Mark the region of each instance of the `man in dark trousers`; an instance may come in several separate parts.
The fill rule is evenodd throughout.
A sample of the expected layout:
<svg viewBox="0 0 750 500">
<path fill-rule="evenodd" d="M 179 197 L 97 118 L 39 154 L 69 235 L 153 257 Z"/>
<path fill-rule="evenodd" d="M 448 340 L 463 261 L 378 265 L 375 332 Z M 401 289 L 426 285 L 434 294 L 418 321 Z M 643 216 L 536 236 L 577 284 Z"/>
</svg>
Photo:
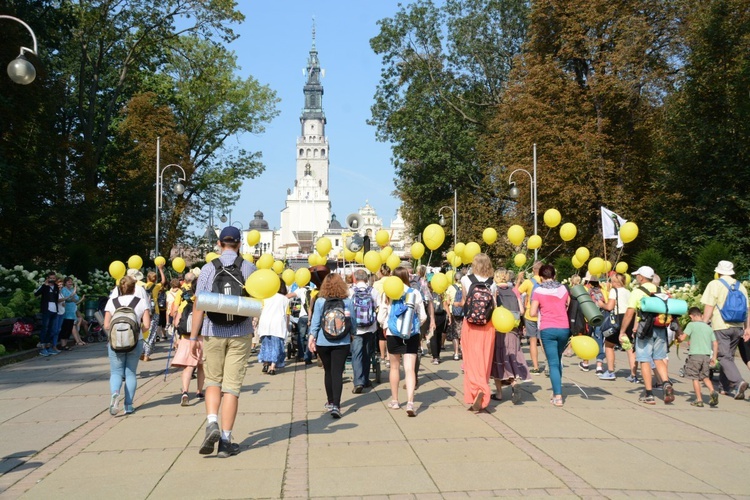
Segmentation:
<svg viewBox="0 0 750 500">
<path fill-rule="evenodd" d="M 39 288 L 33 293 L 41 298 L 40 303 L 42 319 L 42 323 L 40 335 L 40 343 L 36 346 L 41 348 L 40 355 L 45 356 L 57 355 L 58 353 L 52 344 L 55 323 L 57 316 L 57 303 L 59 296 L 59 289 L 56 282 L 56 273 L 52 271 L 47 274 L 45 280 Z"/>
</svg>

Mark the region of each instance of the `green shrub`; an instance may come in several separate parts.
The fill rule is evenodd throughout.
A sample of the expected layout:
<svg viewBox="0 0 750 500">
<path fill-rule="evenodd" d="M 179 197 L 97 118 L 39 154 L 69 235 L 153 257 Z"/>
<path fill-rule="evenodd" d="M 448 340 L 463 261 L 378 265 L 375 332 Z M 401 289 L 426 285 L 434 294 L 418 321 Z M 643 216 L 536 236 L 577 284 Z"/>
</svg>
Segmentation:
<svg viewBox="0 0 750 500">
<path fill-rule="evenodd" d="M 568 257 L 560 256 L 554 261 L 554 265 L 556 272 L 556 281 L 562 281 L 568 279 L 572 276 L 578 272 L 573 265 L 571 259 Z"/>
<path fill-rule="evenodd" d="M 732 252 L 729 246 L 716 240 L 712 240 L 703 246 L 697 254 L 694 271 L 696 278 L 699 283 L 701 290 L 714 278 L 714 270 L 720 260 L 732 260 Z"/>
<path fill-rule="evenodd" d="M 628 272 L 633 272 L 642 266 L 648 266 L 654 269 L 654 272 L 658 275 L 665 281 L 667 277 L 674 276 L 676 273 L 678 268 L 674 261 L 662 255 L 659 251 L 652 249 L 646 249 L 636 254 L 633 259 L 631 268 Z"/>
<path fill-rule="evenodd" d="M 2 344 L 0 344 L 0 356 L 6 354 L 6 349 L 4 345 Z"/>
</svg>

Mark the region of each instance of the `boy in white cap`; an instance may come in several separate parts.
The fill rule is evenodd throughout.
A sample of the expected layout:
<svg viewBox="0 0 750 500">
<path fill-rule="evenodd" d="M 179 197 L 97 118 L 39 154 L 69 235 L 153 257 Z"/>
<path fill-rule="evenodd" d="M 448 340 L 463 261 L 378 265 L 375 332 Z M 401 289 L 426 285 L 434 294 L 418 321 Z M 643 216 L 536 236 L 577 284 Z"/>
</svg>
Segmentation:
<svg viewBox="0 0 750 500">
<path fill-rule="evenodd" d="M 739 282 L 733 277 L 735 273 L 732 261 L 720 261 L 715 270 L 719 278 L 709 282 L 700 300 L 704 304 L 703 321 L 713 327 L 718 343 L 718 359 L 721 366 L 720 377 L 720 382 L 726 393 L 738 400 L 744 399 L 748 384 L 742 378 L 734 360 L 735 352 L 740 341 L 750 339 L 750 326 L 748 322 L 748 294 L 743 284 Z M 742 302 L 744 296 L 744 307 Z"/>
</svg>

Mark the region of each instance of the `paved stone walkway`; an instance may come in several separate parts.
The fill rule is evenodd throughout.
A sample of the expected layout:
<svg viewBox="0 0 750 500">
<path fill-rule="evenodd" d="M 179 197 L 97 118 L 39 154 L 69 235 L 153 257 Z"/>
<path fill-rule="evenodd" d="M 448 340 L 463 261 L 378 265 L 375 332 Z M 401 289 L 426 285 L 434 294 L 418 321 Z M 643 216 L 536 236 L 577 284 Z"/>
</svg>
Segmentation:
<svg viewBox="0 0 750 500">
<path fill-rule="evenodd" d="M 642 386 L 630 384 L 622 377 L 612 382 L 600 382 L 593 372 L 583 373 L 574 366 L 578 358 L 564 358 L 564 408 L 549 405 L 549 380 L 541 375 L 523 386 L 523 403 L 493 402 L 488 413 L 472 414 L 463 403 L 460 363 L 445 355 L 440 366 L 422 362 L 416 419 L 385 407 L 391 396 L 386 381 L 362 395 L 351 394 L 351 383 L 344 384 L 343 418 L 335 421 L 324 410 L 323 369 L 294 362 L 275 376 L 263 375 L 253 355 L 245 381 L 234 436 L 243 451 L 227 460 L 197 454 L 205 427 L 204 406 L 193 399 L 188 407 L 179 406 L 179 372 L 172 372 L 164 379 L 167 347 L 161 343 L 154 361 L 141 363 L 135 415 L 111 417 L 108 411 L 108 363 L 104 344 L 94 344 L 50 358 L 39 358 L 0 368 L 0 497 L 7 498 L 354 498 L 382 499 L 529 496 L 560 496 L 574 498 L 671 497 L 750 498 L 747 479 L 750 460 L 750 403 L 722 398 L 717 409 L 690 407 L 691 384 L 675 374 L 682 362 L 675 358 L 671 365 L 678 399 L 671 405 L 646 406 L 636 402 Z M 618 353 L 618 366 L 627 366 L 624 354 Z"/>
</svg>

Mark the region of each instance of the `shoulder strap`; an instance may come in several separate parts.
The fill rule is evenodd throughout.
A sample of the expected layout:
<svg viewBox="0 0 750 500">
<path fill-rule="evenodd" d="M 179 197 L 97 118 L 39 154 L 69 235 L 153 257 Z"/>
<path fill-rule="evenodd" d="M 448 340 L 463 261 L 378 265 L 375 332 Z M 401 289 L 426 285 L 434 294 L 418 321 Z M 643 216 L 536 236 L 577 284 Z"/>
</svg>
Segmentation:
<svg viewBox="0 0 750 500">
<path fill-rule="evenodd" d="M 642 285 L 639 285 L 638 288 L 646 294 L 650 296 L 651 296 L 654 294 L 651 292 Z"/>
<path fill-rule="evenodd" d="M 473 274 L 469 274 L 468 276 L 470 281 L 474 284 L 479 282 L 475 275 Z"/>
<path fill-rule="evenodd" d="M 719 280 L 729 291 L 733 291 L 733 287 L 726 282 L 723 278 L 720 278 Z"/>
<path fill-rule="evenodd" d="M 242 265 L 242 263 L 244 260 L 242 256 L 238 254 L 234 262 L 234 265 L 241 269 Z"/>
<path fill-rule="evenodd" d="M 215 258 L 212 262 L 217 272 L 221 270 L 223 268 L 223 264 L 221 262 L 219 258 Z"/>
<path fill-rule="evenodd" d="M 121 306 L 121 304 L 119 300 L 119 297 L 115 297 L 113 300 L 113 304 L 114 304 L 116 309 L 119 309 Z"/>
<path fill-rule="evenodd" d="M 130 307 L 134 309 L 140 300 L 140 297 L 134 296 L 134 297 L 129 306 Z"/>
</svg>

